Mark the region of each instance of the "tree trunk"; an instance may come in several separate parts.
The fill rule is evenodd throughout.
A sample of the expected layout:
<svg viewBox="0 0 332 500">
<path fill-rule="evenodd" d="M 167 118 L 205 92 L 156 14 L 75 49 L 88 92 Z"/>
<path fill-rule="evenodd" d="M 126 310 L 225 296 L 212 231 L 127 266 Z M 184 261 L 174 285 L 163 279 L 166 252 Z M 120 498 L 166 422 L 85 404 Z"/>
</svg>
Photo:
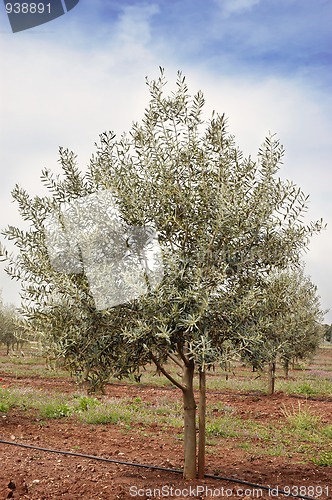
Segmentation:
<svg viewBox="0 0 332 500">
<path fill-rule="evenodd" d="M 196 406 L 193 388 L 194 367 L 194 363 L 191 359 L 184 368 L 183 375 L 183 386 L 184 422 L 184 466 L 183 475 L 184 479 L 196 479 Z"/>
<path fill-rule="evenodd" d="M 287 379 L 289 375 L 289 360 L 285 360 L 283 365 L 284 371 L 284 375 Z"/>
<path fill-rule="evenodd" d="M 271 362 L 270 361 L 268 368 L 268 394 L 272 395 L 274 393 L 275 385 L 275 373 L 276 365 L 275 361 Z"/>
<path fill-rule="evenodd" d="M 183 362 L 183 367 L 182 383 L 179 382 L 168 373 L 159 361 L 157 357 L 150 351 L 150 355 L 158 370 L 162 373 L 177 387 L 182 391 L 183 396 L 184 418 L 184 464 L 183 475 L 184 479 L 196 479 L 197 470 L 196 463 L 196 405 L 193 386 L 194 370 L 195 366 L 193 360 L 189 360 L 186 355 L 181 346 L 179 346 L 178 352 Z"/>
<path fill-rule="evenodd" d="M 198 455 L 198 479 L 204 479 L 205 465 L 205 456 L 206 434 L 206 372 L 199 369 L 199 390 L 200 394 L 199 399 L 199 432 Z"/>
</svg>

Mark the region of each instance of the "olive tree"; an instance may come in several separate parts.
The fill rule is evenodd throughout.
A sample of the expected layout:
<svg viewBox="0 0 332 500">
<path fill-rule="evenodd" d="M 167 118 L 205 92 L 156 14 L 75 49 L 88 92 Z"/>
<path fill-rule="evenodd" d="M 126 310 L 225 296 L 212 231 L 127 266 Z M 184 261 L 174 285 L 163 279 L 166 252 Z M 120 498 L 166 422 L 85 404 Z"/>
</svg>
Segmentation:
<svg viewBox="0 0 332 500">
<path fill-rule="evenodd" d="M 0 294 L 0 343 L 2 343 L 6 346 L 6 350 L 7 356 L 11 350 L 14 350 L 14 345 L 18 346 L 21 342 L 20 336 L 20 332 L 19 317 L 15 308 L 14 304 L 3 304 Z"/>
<path fill-rule="evenodd" d="M 42 179 L 50 194 L 44 198 L 30 197 L 23 189 L 15 187 L 13 194 L 22 215 L 31 225 L 29 232 L 10 227 L 4 231 L 6 238 L 13 239 L 19 250 L 19 257 L 9 257 L 8 273 L 22 282 L 24 299 L 23 310 L 27 318 L 41 328 L 46 324 L 65 352 L 71 352 L 76 360 L 80 350 L 83 363 L 85 356 L 96 367 L 103 354 L 102 370 L 116 371 L 120 375 L 134 372 L 151 363 L 182 392 L 184 420 L 184 478 L 194 478 L 197 474 L 196 410 L 194 378 L 197 373 L 200 380 L 200 429 L 198 469 L 200 478 L 204 473 L 205 374 L 207 369 L 222 360 L 230 346 L 239 353 L 251 349 L 261 338 L 252 325 L 259 299 L 257 291 L 271 271 L 297 263 L 311 236 L 322 228 L 321 220 L 305 226 L 300 217 L 307 207 L 308 197 L 290 181 L 282 181 L 277 175 L 284 151 L 278 140 L 272 136 L 266 138 L 255 160 L 243 157 L 227 127 L 226 116 L 215 113 L 206 122 L 203 116 L 204 98 L 200 91 L 191 98 L 182 73 L 178 74 L 175 90 L 167 95 L 165 91 L 165 77 L 162 69 L 159 78 L 148 83 L 151 98 L 141 122 L 134 123 L 130 131 L 117 139 L 112 131 L 103 133 L 86 172 L 82 174 L 77 165 L 75 155 L 67 150 L 60 150 L 63 179 L 45 169 Z M 126 227 L 153 229 L 158 236 L 164 276 L 158 286 L 150 287 L 147 281 L 146 293 L 113 307 L 100 310 L 96 305 L 84 265 L 71 272 L 58 271 L 52 265 L 45 237 L 45 220 L 63 206 L 92 193 L 112 192 L 122 224 Z M 182 375 L 174 375 L 167 367 L 174 363 Z M 83 337 L 85 349 L 77 349 Z"/>
<path fill-rule="evenodd" d="M 256 334 L 260 334 L 260 341 L 251 349 L 246 352 L 244 358 L 254 366 L 262 368 L 266 364 L 268 371 L 268 394 L 274 394 L 276 365 L 278 360 L 281 362 L 287 377 L 290 361 L 297 359 L 305 359 L 314 353 L 322 340 L 322 322 L 324 314 L 321 308 L 316 286 L 311 281 L 309 277 L 305 276 L 303 268 L 300 267 L 281 271 L 275 271 L 267 277 L 259 292 L 260 297 L 259 304 L 255 312 L 255 320 L 253 324 Z"/>
<path fill-rule="evenodd" d="M 280 355 L 280 361 L 283 367 L 285 376 L 288 377 L 289 368 L 290 364 L 300 360 L 306 360 L 312 356 L 317 350 L 323 340 L 324 332 L 322 323 L 326 312 L 321 309 L 320 298 L 317 292 L 317 287 L 312 283 L 311 279 L 301 271 L 290 276 L 290 284 L 287 288 L 290 294 L 294 296 L 294 301 L 287 310 L 286 316 L 290 316 L 286 325 L 284 336 L 284 344 L 282 347 Z"/>
<path fill-rule="evenodd" d="M 325 341 L 330 342 L 332 342 L 332 323 L 331 325 L 327 324 L 325 324 L 323 325 L 324 331 L 324 337 Z"/>
</svg>

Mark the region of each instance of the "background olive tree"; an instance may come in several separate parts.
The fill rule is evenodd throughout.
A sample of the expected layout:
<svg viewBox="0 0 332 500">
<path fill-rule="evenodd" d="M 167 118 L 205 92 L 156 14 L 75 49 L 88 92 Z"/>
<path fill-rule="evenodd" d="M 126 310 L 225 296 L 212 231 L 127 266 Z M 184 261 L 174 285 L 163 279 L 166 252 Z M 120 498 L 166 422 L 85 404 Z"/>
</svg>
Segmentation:
<svg viewBox="0 0 332 500">
<path fill-rule="evenodd" d="M 275 377 L 277 361 L 281 363 L 287 377 L 290 364 L 296 360 L 308 359 L 319 346 L 323 338 L 322 322 L 324 314 L 321 308 L 316 286 L 311 282 L 310 278 L 304 275 L 304 271 L 301 267 L 271 273 L 259 291 L 260 298 L 258 307 L 255 312 L 255 319 L 253 326 L 256 333 L 261 335 L 260 342 L 245 353 L 244 359 L 250 362 L 253 367 L 262 369 L 266 364 L 268 373 L 268 393 L 273 394 L 275 387 Z"/>
<path fill-rule="evenodd" d="M 137 372 L 150 362 L 182 392 L 184 419 L 184 478 L 195 478 L 197 473 L 196 404 L 194 392 L 194 377 L 198 373 L 200 381 L 200 429 L 198 471 L 200 477 L 204 474 L 205 416 L 205 374 L 207 369 L 223 359 L 230 346 L 238 352 L 249 351 L 261 338 L 261 333 L 253 328 L 256 310 L 259 305 L 259 291 L 270 272 L 299 262 L 301 252 L 308 244 L 311 235 L 321 229 L 321 221 L 305 225 L 300 217 L 307 206 L 308 197 L 290 181 L 281 181 L 277 174 L 283 155 L 283 147 L 273 136 L 267 137 L 258 154 L 258 159 L 244 158 L 227 129 L 225 116 L 214 113 L 206 123 L 203 118 L 204 97 L 200 91 L 191 98 L 182 73 L 178 74 L 174 91 L 166 95 L 164 73 L 162 69 L 159 79 L 149 82 L 150 100 L 141 123 L 134 123 L 129 133 L 117 139 L 112 131 L 102 134 L 97 150 L 84 174 L 77 167 L 75 155 L 67 150 L 59 149 L 63 177 L 56 176 L 47 170 L 42 173 L 42 180 L 49 191 L 48 196 L 32 198 L 18 186 L 12 191 L 21 214 L 30 224 L 28 232 L 11 227 L 4 230 L 5 237 L 13 240 L 19 251 L 18 257 L 9 257 L 8 273 L 22 282 L 24 299 L 22 310 L 29 323 L 49 335 L 69 362 L 87 367 L 102 381 L 104 376 L 114 372 L 121 376 Z M 129 226 L 155 228 L 161 246 L 164 274 L 161 284 L 141 297 L 111 309 L 97 310 L 83 268 L 81 273 L 61 273 L 52 268 L 48 254 L 43 225 L 46 218 L 64 204 L 89 194 L 110 189 L 116 201 L 123 223 Z M 168 367 L 170 363 L 174 363 L 183 375 L 172 375 Z"/>
<path fill-rule="evenodd" d="M 325 324 L 323 325 L 324 331 L 324 337 L 325 341 L 330 342 L 332 342 L 332 324 Z"/>
<path fill-rule="evenodd" d="M 15 306 L 12 304 L 3 304 L 1 289 L 0 291 L 0 342 L 6 346 L 6 350 L 7 356 L 10 352 L 14 352 L 15 348 L 17 350 L 22 347 L 20 319 L 17 313 Z"/>
</svg>

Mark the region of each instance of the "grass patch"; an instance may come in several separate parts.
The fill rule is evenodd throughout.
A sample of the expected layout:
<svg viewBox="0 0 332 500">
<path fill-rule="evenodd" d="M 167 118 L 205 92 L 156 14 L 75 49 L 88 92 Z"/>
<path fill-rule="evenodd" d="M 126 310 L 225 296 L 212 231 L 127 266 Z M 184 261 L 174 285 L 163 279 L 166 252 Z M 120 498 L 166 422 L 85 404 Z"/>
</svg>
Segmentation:
<svg viewBox="0 0 332 500">
<path fill-rule="evenodd" d="M 292 405 L 291 411 L 283 407 L 282 412 L 288 423 L 291 428 L 297 431 L 316 431 L 320 423 L 320 419 L 318 416 L 314 415 L 302 406 L 299 401 L 297 408 Z"/>
<path fill-rule="evenodd" d="M 312 459 L 312 460 L 316 465 L 323 466 L 332 466 L 332 451 L 323 451 L 319 456 Z"/>
<path fill-rule="evenodd" d="M 264 377 L 252 377 L 252 373 L 247 377 L 243 378 L 235 375 L 230 375 L 228 379 L 222 377 L 218 377 L 212 376 L 208 383 L 208 388 L 211 390 L 229 390 L 243 392 L 256 392 L 267 393 L 267 383 Z"/>
<path fill-rule="evenodd" d="M 88 409 L 79 415 L 80 420 L 85 423 L 92 424 L 117 424 L 120 422 L 128 422 L 129 420 L 128 416 L 123 409 L 115 407 L 109 403 L 107 404 L 101 404 L 93 408 Z"/>
<path fill-rule="evenodd" d="M 281 390 L 287 394 L 293 395 L 303 395 L 306 397 L 320 396 L 325 397 L 332 397 L 332 381 L 328 379 L 321 377 L 317 377 L 309 378 L 308 373 L 306 376 L 306 380 L 303 378 L 297 378 L 294 380 L 289 380 L 277 381 L 278 386 L 278 390 Z"/>
<path fill-rule="evenodd" d="M 182 402 L 178 401 L 170 401 L 166 398 L 162 399 L 157 404 L 153 405 L 149 408 L 150 422 L 156 422 L 156 415 L 158 415 L 158 422 L 167 426 L 174 427 L 178 428 L 183 426 L 183 407 Z"/>
<path fill-rule="evenodd" d="M 306 397 L 310 397 L 318 394 L 318 390 L 312 387 L 310 383 L 305 382 L 298 386 L 298 392 L 301 394 L 305 395 Z"/>
<path fill-rule="evenodd" d="M 46 365 L 46 358 L 39 356 L 27 356 L 23 357 L 15 356 L 0 356 L 0 361 L 2 373 L 11 375 L 17 378 L 20 377 L 27 377 L 31 376 L 43 378 L 68 378 L 68 372 L 61 368 L 57 368 L 54 370 L 49 369 Z"/>
<path fill-rule="evenodd" d="M 215 421 L 209 422 L 206 426 L 206 433 L 208 437 L 218 437 L 227 438 L 238 437 L 240 433 L 241 425 L 241 421 L 233 417 L 232 418 L 228 417 L 218 417 L 213 420 Z"/>
<path fill-rule="evenodd" d="M 83 395 L 81 395 L 76 397 L 75 405 L 75 409 L 80 412 L 91 410 L 95 408 L 101 404 L 99 400 L 97 398 Z"/>
<path fill-rule="evenodd" d="M 42 418 L 55 419 L 63 418 L 68 417 L 73 413 L 73 408 L 66 403 L 54 401 L 51 401 L 46 403 L 39 408 L 40 414 Z"/>
<path fill-rule="evenodd" d="M 10 409 L 10 408 L 14 406 L 11 400 L 10 393 L 8 390 L 0 389 L 0 412 L 3 413 L 7 413 Z"/>
<path fill-rule="evenodd" d="M 332 425 L 327 425 L 321 429 L 321 434 L 325 437 L 332 440 Z"/>
<path fill-rule="evenodd" d="M 287 447 L 282 443 L 274 443 L 274 444 L 262 450 L 260 449 L 259 451 L 261 455 L 269 456 L 271 457 L 290 456 L 287 452 Z"/>
<path fill-rule="evenodd" d="M 0 404 L 3 409 L 2 412 L 8 412 L 11 408 L 18 407 L 24 410 L 34 407 L 31 406 L 34 399 L 33 397 L 30 399 L 26 392 L 23 392 L 19 390 L 0 389 Z"/>
<path fill-rule="evenodd" d="M 9 403 L 4 401 L 0 401 L 0 413 L 7 413 L 10 408 L 10 407 Z"/>
</svg>

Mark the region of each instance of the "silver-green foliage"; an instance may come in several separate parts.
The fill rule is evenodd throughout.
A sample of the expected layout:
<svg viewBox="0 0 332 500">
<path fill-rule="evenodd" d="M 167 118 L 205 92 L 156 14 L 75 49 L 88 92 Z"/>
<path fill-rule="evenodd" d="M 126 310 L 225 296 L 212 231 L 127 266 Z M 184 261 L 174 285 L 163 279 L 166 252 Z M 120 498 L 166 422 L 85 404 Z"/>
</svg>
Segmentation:
<svg viewBox="0 0 332 500">
<path fill-rule="evenodd" d="M 151 359 L 162 362 L 172 353 L 183 359 L 183 353 L 202 367 L 215 363 L 223 353 L 226 342 L 230 340 L 240 349 L 247 349 L 258 337 L 251 323 L 261 299 L 260 289 L 271 272 L 299 262 L 301 251 L 307 246 L 310 236 L 321 228 L 321 221 L 307 225 L 303 224 L 301 218 L 307 206 L 308 197 L 290 181 L 281 181 L 277 174 L 284 152 L 280 143 L 273 137 L 268 137 L 259 151 L 257 161 L 244 157 L 235 144 L 234 137 L 227 133 L 225 116 L 214 114 L 207 124 L 203 122 L 204 97 L 200 91 L 191 99 L 183 76 L 179 73 L 174 92 L 167 96 L 164 91 L 166 82 L 162 71 L 160 79 L 149 83 L 151 99 L 141 123 L 135 123 L 129 133 L 116 142 L 112 133 L 103 133 L 97 154 L 92 163 L 92 171 L 101 188 L 110 188 L 115 194 L 126 223 L 141 226 L 152 224 L 156 227 L 163 250 L 165 273 L 163 283 L 158 289 L 141 300 L 132 322 L 124 331 L 129 347 L 137 358 L 137 363 Z"/>
</svg>

